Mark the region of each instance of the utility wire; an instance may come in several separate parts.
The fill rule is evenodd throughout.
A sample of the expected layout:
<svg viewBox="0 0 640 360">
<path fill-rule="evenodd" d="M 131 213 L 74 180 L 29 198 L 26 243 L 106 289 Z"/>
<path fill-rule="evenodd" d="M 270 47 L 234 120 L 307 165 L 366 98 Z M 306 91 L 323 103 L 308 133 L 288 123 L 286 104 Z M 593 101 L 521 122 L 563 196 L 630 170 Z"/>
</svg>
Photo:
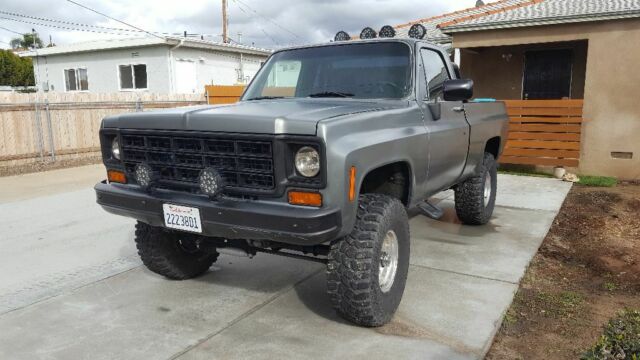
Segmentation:
<svg viewBox="0 0 640 360">
<path fill-rule="evenodd" d="M 143 31 L 128 29 L 107 27 L 96 25 L 85 24 L 53 19 L 22 14 L 14 13 L 0 10 L 0 14 L 16 17 L 26 18 L 40 21 L 57 23 L 76 26 L 85 27 L 115 31 L 136 32 L 141 32 Z"/>
<path fill-rule="evenodd" d="M 301 37 L 295 33 L 286 28 L 282 26 L 274 20 L 261 14 L 253 8 L 244 2 L 240 0 L 232 0 L 235 2 L 242 4 L 248 8 L 252 11 L 257 15 L 270 22 L 284 31 L 285 31 L 292 35 L 298 39 L 301 39 Z M 68 0 L 66 1 L 70 1 L 72 0 Z"/>
<path fill-rule="evenodd" d="M 164 37 L 158 35 L 145 30 L 138 27 L 117 19 L 98 11 L 79 3 L 72 0 L 66 0 L 66 1 L 93 12 L 112 20 L 133 28 L 158 38 L 164 39 Z"/>
<path fill-rule="evenodd" d="M 277 46 L 281 46 L 280 45 L 275 39 L 275 38 L 268 33 L 267 33 L 265 29 L 258 24 L 257 25 L 257 26 L 264 34 L 266 36 Z M 241 5 L 240 3 L 234 1 L 234 2 L 241 11 L 249 16 L 251 16 Z"/>
<path fill-rule="evenodd" d="M 10 29 L 0 26 L 0 29 L 6 30 L 6 31 L 20 35 L 24 35 L 24 33 L 20 33 Z"/>
<path fill-rule="evenodd" d="M 102 31 L 89 29 L 82 29 L 52 24 L 44 24 L 36 22 L 25 20 L 9 18 L 0 16 L 0 19 L 14 21 L 33 25 L 60 29 L 65 30 L 76 31 L 96 33 L 116 35 L 132 35 L 129 33 L 122 33 Z"/>
<path fill-rule="evenodd" d="M 140 33 L 145 31 L 139 30 L 129 29 L 109 27 L 104 26 L 81 23 L 67 21 L 35 16 L 16 13 L 4 11 L 0 10 L 0 14 L 16 17 L 31 19 L 38 21 L 56 23 L 80 27 L 83 28 L 91 28 L 110 31 L 123 32 Z M 175 33 L 157 32 L 153 32 L 157 34 L 177 36 L 183 36 L 183 33 Z M 214 34 L 187 34 L 188 37 L 205 36 L 214 36 Z M 30 23 L 43 26 L 49 26 L 49 25 L 38 23 Z M 20 20 L 12 18 L 8 20 L 19 21 Z M 83 30 L 78 29 L 79 32 Z M 26 20 L 21 21 L 25 22 Z"/>
</svg>

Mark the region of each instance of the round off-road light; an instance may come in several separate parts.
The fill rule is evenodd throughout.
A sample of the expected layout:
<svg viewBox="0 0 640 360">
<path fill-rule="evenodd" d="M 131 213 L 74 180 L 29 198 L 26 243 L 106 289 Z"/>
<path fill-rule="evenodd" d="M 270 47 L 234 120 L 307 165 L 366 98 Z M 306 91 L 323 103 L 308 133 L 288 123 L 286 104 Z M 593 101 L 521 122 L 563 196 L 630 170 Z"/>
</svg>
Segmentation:
<svg viewBox="0 0 640 360">
<path fill-rule="evenodd" d="M 369 27 L 366 27 L 361 31 L 360 36 L 361 39 L 372 39 L 377 37 L 377 35 L 376 31 Z"/>
<path fill-rule="evenodd" d="M 336 35 L 335 34 L 334 41 L 347 41 L 351 40 L 351 38 L 349 34 L 347 32 L 343 31 L 339 31 Z"/>
<path fill-rule="evenodd" d="M 198 179 L 201 192 L 211 197 L 217 196 L 223 189 L 223 180 L 219 172 L 214 169 L 209 167 L 202 170 L 200 174 Z"/>
<path fill-rule="evenodd" d="M 153 178 L 153 171 L 151 167 L 144 163 L 136 165 L 135 170 L 135 174 L 134 174 L 136 181 L 141 187 L 145 188 L 149 188 L 152 182 Z"/>
<path fill-rule="evenodd" d="M 320 158 L 319 154 L 317 150 L 313 148 L 308 146 L 304 146 L 298 150 L 295 156 L 295 166 L 298 172 L 302 175 L 306 177 L 314 177 L 319 173 L 320 169 Z"/>
<path fill-rule="evenodd" d="M 116 136 L 113 140 L 111 146 L 112 154 L 115 159 L 120 160 L 121 158 L 121 151 L 118 137 Z"/>
</svg>

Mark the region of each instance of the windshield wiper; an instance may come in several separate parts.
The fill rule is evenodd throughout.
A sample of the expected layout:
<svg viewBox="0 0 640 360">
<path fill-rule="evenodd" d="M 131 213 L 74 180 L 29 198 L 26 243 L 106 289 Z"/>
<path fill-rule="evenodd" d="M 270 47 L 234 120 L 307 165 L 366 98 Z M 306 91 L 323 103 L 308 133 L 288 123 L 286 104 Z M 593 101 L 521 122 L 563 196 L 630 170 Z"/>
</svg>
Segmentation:
<svg viewBox="0 0 640 360">
<path fill-rule="evenodd" d="M 310 94 L 309 93 L 308 97 L 318 97 L 316 98 L 325 97 L 338 97 L 343 98 L 352 97 L 355 95 L 354 94 L 342 92 L 330 91 L 324 91 L 326 92 L 321 92 Z"/>
<path fill-rule="evenodd" d="M 285 97 L 283 96 L 258 96 L 260 97 L 255 97 L 247 99 L 245 100 L 248 101 L 257 100 L 274 99 L 280 99 Z"/>
</svg>

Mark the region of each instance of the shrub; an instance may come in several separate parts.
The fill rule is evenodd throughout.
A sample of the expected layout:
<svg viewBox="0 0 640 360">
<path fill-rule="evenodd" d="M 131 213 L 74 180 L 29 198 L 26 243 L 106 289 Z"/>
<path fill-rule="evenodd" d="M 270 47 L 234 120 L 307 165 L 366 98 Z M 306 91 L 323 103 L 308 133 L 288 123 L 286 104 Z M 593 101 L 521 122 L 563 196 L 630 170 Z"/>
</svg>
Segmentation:
<svg viewBox="0 0 640 360">
<path fill-rule="evenodd" d="M 593 347 L 584 354 L 581 359 L 586 360 L 620 360 L 624 359 L 635 360 L 640 360 L 640 311 L 636 310 L 625 310 L 616 317 L 610 320 L 605 327 L 604 333 Z"/>
</svg>

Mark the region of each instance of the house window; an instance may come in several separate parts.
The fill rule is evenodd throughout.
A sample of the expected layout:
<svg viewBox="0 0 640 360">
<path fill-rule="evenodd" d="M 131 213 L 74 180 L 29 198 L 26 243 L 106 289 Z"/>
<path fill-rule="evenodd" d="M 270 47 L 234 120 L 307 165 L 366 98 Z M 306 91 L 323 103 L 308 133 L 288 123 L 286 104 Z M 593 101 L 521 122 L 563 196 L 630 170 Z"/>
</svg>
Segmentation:
<svg viewBox="0 0 640 360">
<path fill-rule="evenodd" d="M 64 69 L 65 87 L 66 91 L 88 91 L 88 82 L 87 69 L 83 68 L 76 69 Z"/>
<path fill-rule="evenodd" d="M 120 65 L 119 68 L 120 90 L 147 89 L 147 72 L 145 64 L 132 64 L 128 65 Z"/>
</svg>

